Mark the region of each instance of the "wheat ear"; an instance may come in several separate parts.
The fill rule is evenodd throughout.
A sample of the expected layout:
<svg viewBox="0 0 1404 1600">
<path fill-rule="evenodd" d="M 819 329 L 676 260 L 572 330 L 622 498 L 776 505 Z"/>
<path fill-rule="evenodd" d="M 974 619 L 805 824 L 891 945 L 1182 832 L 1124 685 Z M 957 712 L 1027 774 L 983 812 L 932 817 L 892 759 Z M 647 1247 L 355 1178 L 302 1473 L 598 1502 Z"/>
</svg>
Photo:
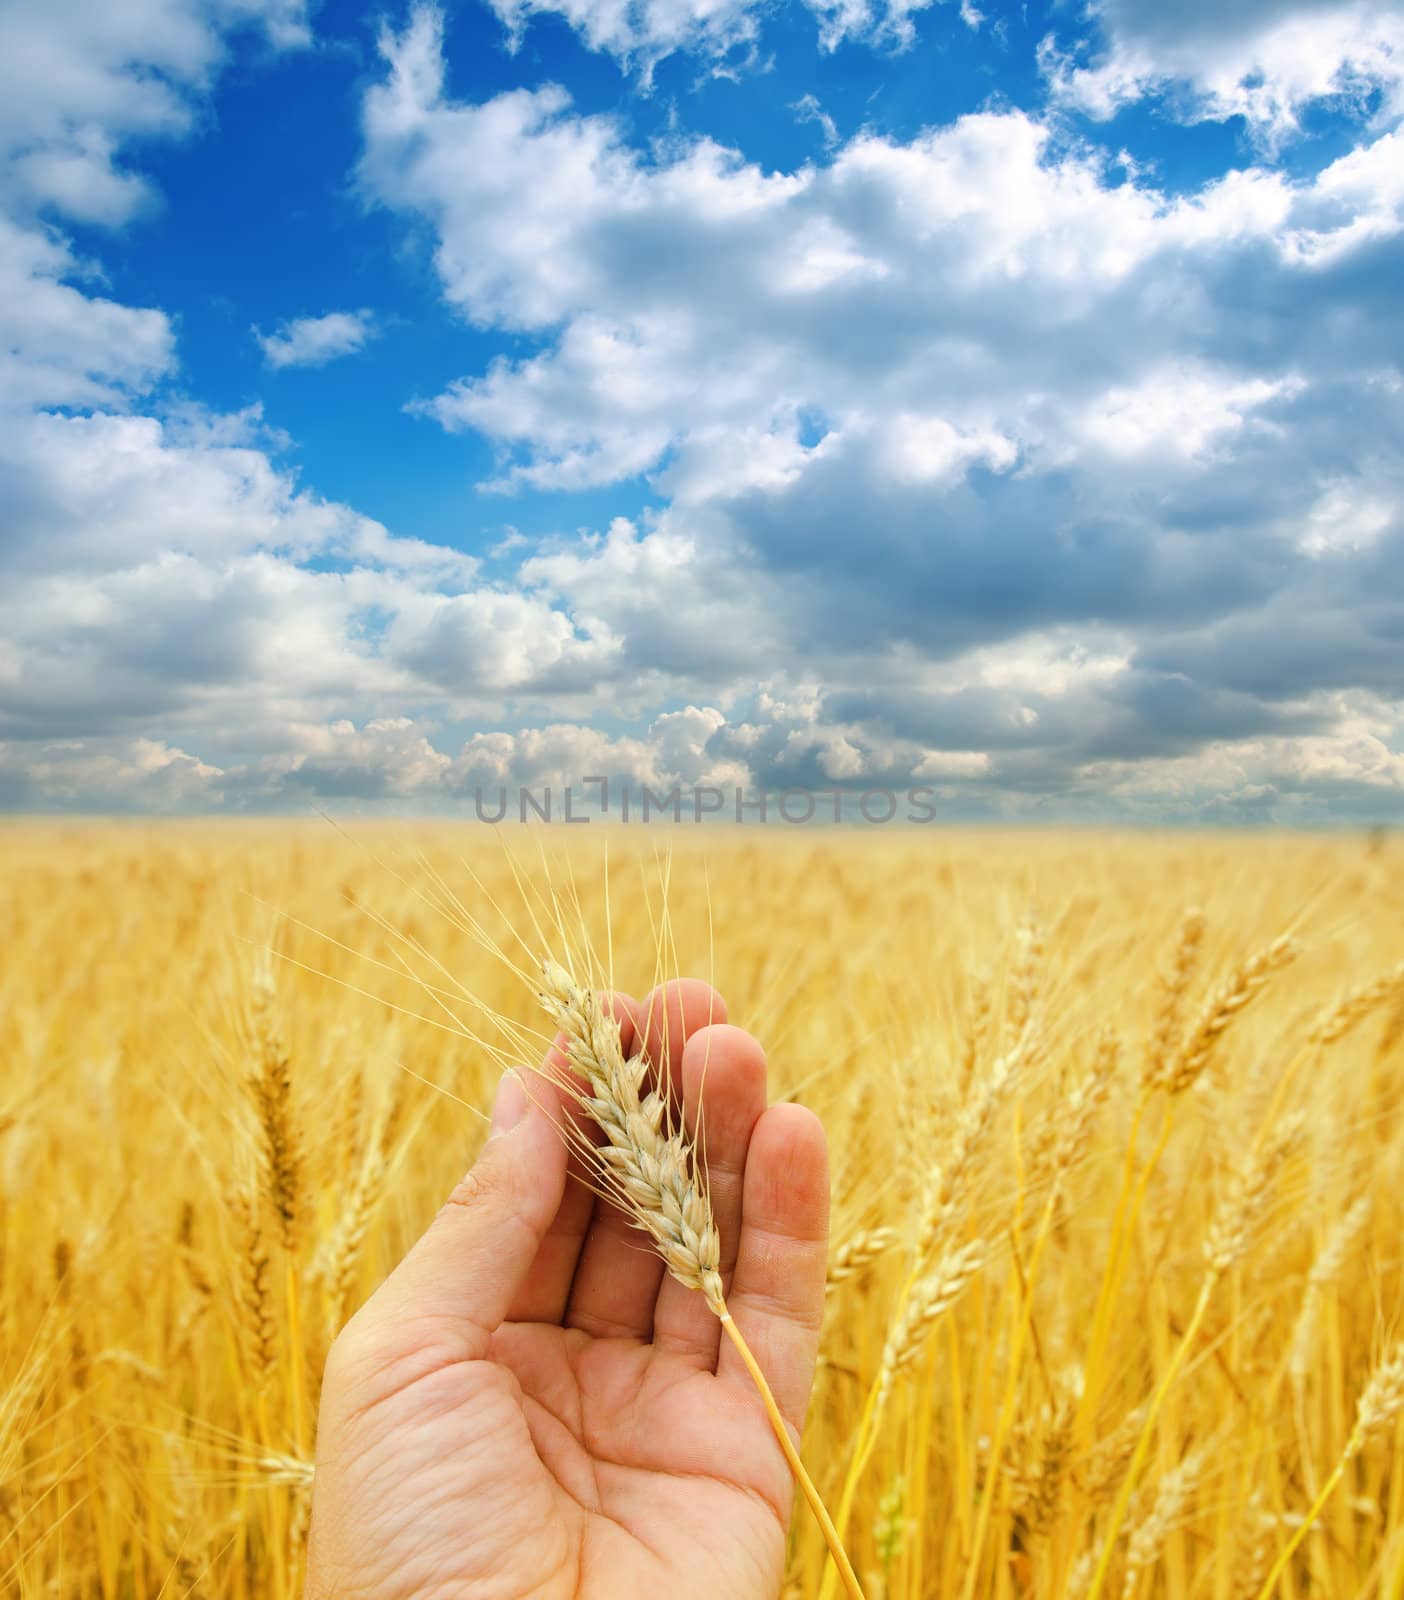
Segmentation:
<svg viewBox="0 0 1404 1600">
<path fill-rule="evenodd" d="M 1157 1074 L 1155 1086 L 1163 1088 L 1172 1097 L 1182 1094 L 1194 1085 L 1218 1050 L 1222 1036 L 1242 1010 L 1251 1004 L 1268 984 L 1273 974 L 1293 962 L 1299 953 L 1299 947 L 1289 936 L 1283 935 L 1236 967 L 1209 999 L 1178 1051 Z"/>
<path fill-rule="evenodd" d="M 1122 1590 L 1123 1600 L 1129 1600 L 1137 1591 L 1142 1576 L 1152 1568 L 1159 1559 L 1168 1534 L 1179 1520 L 1195 1488 L 1202 1464 L 1202 1454 L 1197 1451 L 1191 1453 L 1161 1479 L 1154 1502 L 1130 1535 Z"/>
<path fill-rule="evenodd" d="M 851 1236 L 831 1253 L 826 1276 L 826 1295 L 841 1284 L 861 1274 L 882 1257 L 897 1241 L 898 1235 L 894 1227 L 880 1226 Z"/>
<path fill-rule="evenodd" d="M 587 1152 L 608 1194 L 653 1241 L 674 1279 L 701 1293 L 721 1323 L 756 1386 L 775 1437 L 815 1517 L 851 1600 L 864 1600 L 860 1584 L 822 1500 L 802 1462 L 764 1374 L 727 1309 L 720 1272 L 720 1240 L 694 1146 L 683 1130 L 673 1126 L 664 1097 L 655 1089 L 644 1089 L 649 1064 L 643 1054 L 624 1059 L 618 1020 L 608 1014 L 593 988 L 578 984 L 558 962 L 544 961 L 541 1002 L 564 1035 L 567 1061 L 587 1086 L 577 1094 L 578 1103 L 605 1135 L 606 1143 Z"/>
<path fill-rule="evenodd" d="M 1300 1544 L 1312 1528 L 1352 1462 L 1370 1442 L 1393 1426 L 1404 1412 L 1404 1340 L 1399 1340 L 1375 1369 L 1359 1400 L 1355 1425 L 1333 1469 L 1291 1538 L 1279 1553 L 1258 1593 L 1257 1600 L 1267 1600 Z"/>
<path fill-rule="evenodd" d="M 1161 973 L 1159 1002 L 1147 1045 L 1143 1071 L 1143 1083 L 1151 1089 L 1161 1086 L 1172 1064 L 1171 1060 L 1179 1033 L 1184 1000 L 1199 960 L 1205 927 L 1204 914 L 1196 907 L 1184 912 L 1169 972 Z"/>
</svg>

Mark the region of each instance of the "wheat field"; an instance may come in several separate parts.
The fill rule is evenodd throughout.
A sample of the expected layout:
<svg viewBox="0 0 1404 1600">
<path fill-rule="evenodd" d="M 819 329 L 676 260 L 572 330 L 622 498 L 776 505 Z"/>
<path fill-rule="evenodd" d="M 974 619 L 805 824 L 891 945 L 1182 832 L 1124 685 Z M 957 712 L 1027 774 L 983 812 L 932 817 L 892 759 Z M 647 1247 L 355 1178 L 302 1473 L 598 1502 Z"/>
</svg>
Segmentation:
<svg viewBox="0 0 1404 1600">
<path fill-rule="evenodd" d="M 827 1327 L 802 1453 L 871 1597 L 1400 1596 L 1404 1593 L 1404 1364 L 1401 1360 L 1404 1026 L 1404 851 L 1389 839 L 773 830 L 507 830 L 282 823 L 168 826 L 16 823 L 0 831 L 0 1593 L 22 1597 L 200 1596 L 284 1600 L 300 1592 L 320 1365 L 337 1329 L 423 1227 L 476 1152 L 502 1060 L 544 1024 L 530 989 L 493 950 L 596 961 L 636 995 L 677 972 L 710 978 L 768 1052 L 775 1091 L 811 1104 L 830 1128 L 834 1201 Z M 821 1538 L 800 1504 L 792 1528 L 786 1596 L 832 1594 Z"/>
</svg>

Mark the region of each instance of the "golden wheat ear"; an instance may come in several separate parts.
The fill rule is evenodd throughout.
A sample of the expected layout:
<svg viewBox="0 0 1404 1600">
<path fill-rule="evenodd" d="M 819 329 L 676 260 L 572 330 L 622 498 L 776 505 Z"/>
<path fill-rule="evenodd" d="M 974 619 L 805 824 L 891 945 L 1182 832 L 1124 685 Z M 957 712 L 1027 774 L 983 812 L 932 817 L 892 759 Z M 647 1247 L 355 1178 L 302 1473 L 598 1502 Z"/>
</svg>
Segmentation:
<svg viewBox="0 0 1404 1600">
<path fill-rule="evenodd" d="M 804 1467 L 767 1380 L 727 1309 L 720 1272 L 720 1240 L 697 1151 L 687 1133 L 669 1119 L 666 1101 L 656 1089 L 645 1089 L 648 1064 L 643 1054 L 625 1059 L 618 1020 L 609 1014 L 594 988 L 578 984 L 560 964 L 547 958 L 542 964 L 541 1003 L 564 1035 L 567 1062 L 586 1087 L 575 1092 L 579 1105 L 604 1134 L 605 1144 L 587 1151 L 601 1187 L 652 1240 L 673 1278 L 703 1295 L 737 1350 L 758 1391 L 774 1435 L 819 1526 L 850 1598 L 863 1600 L 862 1589 L 823 1501 Z"/>
</svg>

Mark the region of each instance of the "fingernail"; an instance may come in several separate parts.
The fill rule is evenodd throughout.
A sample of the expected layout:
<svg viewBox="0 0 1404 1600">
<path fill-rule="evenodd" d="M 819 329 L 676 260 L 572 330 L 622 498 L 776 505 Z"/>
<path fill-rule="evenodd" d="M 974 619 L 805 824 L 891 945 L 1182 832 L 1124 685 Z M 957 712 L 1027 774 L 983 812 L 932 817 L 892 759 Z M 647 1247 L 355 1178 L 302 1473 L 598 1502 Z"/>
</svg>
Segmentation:
<svg viewBox="0 0 1404 1600">
<path fill-rule="evenodd" d="M 503 1075 L 497 1090 L 491 1118 L 490 1139 L 509 1132 L 520 1123 L 527 1109 L 527 1097 L 521 1078 L 514 1069 L 508 1069 Z"/>
</svg>

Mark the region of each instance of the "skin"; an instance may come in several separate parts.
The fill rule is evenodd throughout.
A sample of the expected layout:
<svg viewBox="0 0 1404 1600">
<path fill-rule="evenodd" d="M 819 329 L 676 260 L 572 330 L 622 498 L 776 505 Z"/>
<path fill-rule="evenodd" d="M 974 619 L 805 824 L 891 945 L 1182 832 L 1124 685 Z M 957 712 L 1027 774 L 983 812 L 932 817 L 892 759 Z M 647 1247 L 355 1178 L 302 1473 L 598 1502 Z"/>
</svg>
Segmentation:
<svg viewBox="0 0 1404 1600">
<path fill-rule="evenodd" d="M 561 1135 L 564 1118 L 579 1115 L 548 1077 L 532 1072 L 504 1077 L 484 1152 L 416 1245 L 338 1337 L 326 1367 L 319 1422 L 306 1600 L 556 1600 L 567 1596 L 620 1600 L 774 1600 L 780 1589 L 793 1484 L 751 1381 L 702 1297 L 679 1286 L 623 1214 L 574 1179 L 583 1169 Z M 723 999 L 705 984 L 682 979 L 637 1002 L 615 997 L 626 1053 L 640 1040 L 694 1133 L 705 1078 L 703 1139 L 730 1311 L 765 1372 L 796 1440 L 812 1384 L 823 1304 L 829 1186 L 824 1131 L 814 1115 L 796 1104 L 767 1107 L 764 1053 L 746 1032 L 726 1025 Z"/>
</svg>

